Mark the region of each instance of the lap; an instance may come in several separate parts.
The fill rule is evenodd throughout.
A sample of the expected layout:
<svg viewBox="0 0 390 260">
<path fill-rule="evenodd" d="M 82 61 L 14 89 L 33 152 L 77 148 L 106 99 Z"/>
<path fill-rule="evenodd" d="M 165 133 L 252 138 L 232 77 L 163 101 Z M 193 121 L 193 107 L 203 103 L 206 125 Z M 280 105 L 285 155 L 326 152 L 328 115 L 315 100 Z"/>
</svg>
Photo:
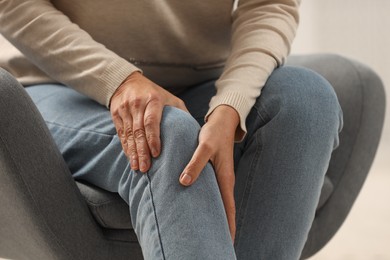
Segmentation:
<svg viewBox="0 0 390 260">
<path fill-rule="evenodd" d="M 74 177 L 86 180 L 102 188 L 113 191 L 113 180 L 116 182 L 124 172 L 130 172 L 128 160 L 123 152 L 112 121 L 109 110 L 103 106 L 69 88 L 61 85 L 46 84 L 27 87 L 26 89 L 43 116 L 57 144 Z M 260 98 L 256 102 L 247 120 L 249 137 L 259 126 L 259 114 L 264 113 L 260 118 L 265 118 L 271 114 L 273 109 L 279 110 L 285 101 L 300 102 L 307 99 L 307 93 L 311 93 L 315 96 L 318 92 L 311 82 L 323 80 L 303 69 L 287 67 L 283 67 L 274 71 L 269 79 Z M 179 97 L 184 100 L 192 115 L 201 125 L 204 116 L 208 109 L 208 102 L 215 93 L 214 80 L 204 84 L 191 88 Z M 243 149 L 243 145 L 236 145 L 235 156 L 237 162 Z"/>
<path fill-rule="evenodd" d="M 50 131 L 74 178 L 84 180 L 108 191 L 117 192 L 118 185 L 123 175 L 127 176 L 132 172 L 128 159 L 124 153 L 109 111 L 108 109 L 85 96 L 69 88 L 62 85 L 44 84 L 25 88 L 41 113 Z M 163 118 L 161 122 L 161 137 L 163 142 L 178 142 L 173 138 L 179 138 L 184 143 L 183 138 L 193 139 L 196 144 L 199 126 L 191 116 L 181 110 L 171 107 L 166 107 L 163 112 Z M 162 143 L 166 147 L 172 146 Z M 153 164 L 159 165 L 160 161 Z M 189 149 L 194 147 L 186 147 Z"/>
</svg>

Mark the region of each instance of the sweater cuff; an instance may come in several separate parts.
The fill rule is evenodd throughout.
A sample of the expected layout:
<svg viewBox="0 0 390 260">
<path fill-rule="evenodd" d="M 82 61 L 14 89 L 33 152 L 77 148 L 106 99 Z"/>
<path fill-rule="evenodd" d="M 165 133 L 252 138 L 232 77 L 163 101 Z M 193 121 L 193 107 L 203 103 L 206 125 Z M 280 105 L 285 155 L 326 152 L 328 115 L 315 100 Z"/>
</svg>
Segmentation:
<svg viewBox="0 0 390 260">
<path fill-rule="evenodd" d="M 236 110 L 238 114 L 240 119 L 240 123 L 236 130 L 235 135 L 235 142 L 241 142 L 244 138 L 247 132 L 245 121 L 247 116 L 251 110 L 252 106 L 245 96 L 238 92 L 226 92 L 219 95 L 219 93 L 210 100 L 209 109 L 205 117 L 205 122 L 207 122 L 208 118 L 215 108 L 221 105 L 226 105 L 230 106 Z"/>
<path fill-rule="evenodd" d="M 96 98 L 99 103 L 104 104 L 109 109 L 111 98 L 116 90 L 127 77 L 134 72 L 138 71 L 142 73 L 142 70 L 127 61 L 123 59 L 119 59 L 114 61 L 111 65 L 107 67 L 105 71 L 102 75 L 100 79 L 101 86 L 97 89 Z"/>
</svg>

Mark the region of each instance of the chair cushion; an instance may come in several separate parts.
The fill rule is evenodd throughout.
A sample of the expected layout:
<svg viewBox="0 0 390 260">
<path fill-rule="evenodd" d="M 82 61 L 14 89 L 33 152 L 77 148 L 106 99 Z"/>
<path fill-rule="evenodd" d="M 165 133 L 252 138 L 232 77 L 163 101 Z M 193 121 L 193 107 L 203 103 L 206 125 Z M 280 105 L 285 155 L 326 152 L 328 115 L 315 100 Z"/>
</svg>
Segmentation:
<svg viewBox="0 0 390 260">
<path fill-rule="evenodd" d="M 95 219 L 102 227 L 110 229 L 132 229 L 128 205 L 124 201 L 118 194 L 106 191 L 90 184 L 75 181 L 81 193 L 84 197 L 92 214 Z M 330 179 L 326 175 L 325 178 L 317 208 L 318 211 L 326 202 L 333 192 L 334 187 Z"/>
<path fill-rule="evenodd" d="M 93 185 L 76 181 L 76 183 L 81 193 L 85 199 L 90 210 L 92 214 L 95 219 L 102 227 L 112 229 L 132 229 L 129 211 L 129 207 L 125 201 L 116 193 L 109 192 Z"/>
</svg>

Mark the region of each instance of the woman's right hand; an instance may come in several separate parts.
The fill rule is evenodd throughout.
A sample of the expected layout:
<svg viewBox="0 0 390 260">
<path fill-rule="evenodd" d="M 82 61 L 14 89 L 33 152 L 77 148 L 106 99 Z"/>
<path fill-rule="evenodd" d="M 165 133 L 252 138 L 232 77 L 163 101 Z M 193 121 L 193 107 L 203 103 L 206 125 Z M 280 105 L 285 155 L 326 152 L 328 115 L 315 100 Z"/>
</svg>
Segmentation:
<svg viewBox="0 0 390 260">
<path fill-rule="evenodd" d="M 147 172 L 151 166 L 151 156 L 158 157 L 161 151 L 160 130 L 160 125 L 163 109 L 166 105 L 175 107 L 188 112 L 188 111 L 183 101 L 148 79 L 138 72 L 134 72 L 122 83 L 111 98 L 110 112 L 124 151 L 130 162 L 131 168 L 143 172 Z"/>
</svg>

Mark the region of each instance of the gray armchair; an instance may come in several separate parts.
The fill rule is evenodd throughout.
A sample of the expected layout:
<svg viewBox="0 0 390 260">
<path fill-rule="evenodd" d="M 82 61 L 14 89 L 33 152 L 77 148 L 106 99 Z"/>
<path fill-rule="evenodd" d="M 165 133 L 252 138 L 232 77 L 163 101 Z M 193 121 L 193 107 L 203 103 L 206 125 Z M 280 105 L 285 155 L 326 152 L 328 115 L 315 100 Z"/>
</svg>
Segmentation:
<svg viewBox="0 0 390 260">
<path fill-rule="evenodd" d="M 7 73 L 0 71 L 0 257 L 12 259 L 142 259 L 142 253 L 132 228 L 127 206 L 117 194 L 104 191 L 87 183 L 78 182 L 73 179 L 38 111 L 21 86 Z M 288 64 L 308 67 L 323 75 L 335 88 L 344 113 L 344 128 L 340 136 L 340 147 L 334 151 L 324 184 L 316 214 L 308 239 L 302 254 L 302 258 L 309 257 L 321 249 L 332 237 L 342 224 L 351 208 L 362 186 L 371 166 L 378 144 L 383 124 L 385 107 L 385 96 L 381 81 L 373 71 L 361 64 L 339 56 L 331 55 L 290 56 Z"/>
</svg>

